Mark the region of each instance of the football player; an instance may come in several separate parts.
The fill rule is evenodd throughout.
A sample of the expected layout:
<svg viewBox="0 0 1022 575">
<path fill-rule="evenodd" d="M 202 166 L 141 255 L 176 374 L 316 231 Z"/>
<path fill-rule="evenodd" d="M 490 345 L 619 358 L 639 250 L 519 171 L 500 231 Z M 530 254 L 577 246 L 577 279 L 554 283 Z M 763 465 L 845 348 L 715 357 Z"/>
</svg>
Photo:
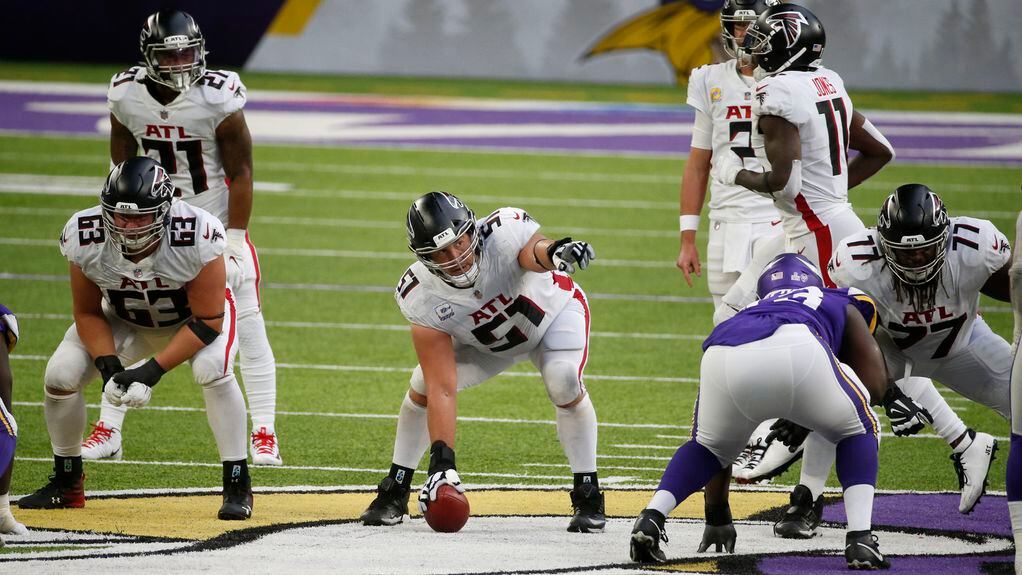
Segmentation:
<svg viewBox="0 0 1022 575">
<path fill-rule="evenodd" d="M 871 513 L 878 467 L 879 426 L 868 398 L 884 396 L 889 382 L 881 353 L 870 332 L 877 320 L 873 300 L 854 289 L 825 289 L 822 275 L 806 257 L 785 252 L 768 265 L 761 276 L 757 290 L 762 299 L 715 327 L 703 345 L 699 391 L 692 438 L 679 448 L 668 465 L 654 495 L 633 526 L 629 549 L 633 562 L 664 562 L 667 558 L 659 543 L 666 540 L 665 517 L 679 504 L 717 475 L 728 472 L 752 431 L 765 419 L 783 417 L 813 430 L 837 446 L 838 476 L 844 491 L 844 504 L 849 523 L 844 556 L 850 568 L 886 568 L 890 566 L 871 531 Z M 728 506 L 714 507 L 707 503 L 707 521 L 721 532 L 716 541 L 725 541 L 733 552 L 734 530 Z"/>
<path fill-rule="evenodd" d="M 113 75 L 108 93 L 111 126 L 110 151 L 113 165 L 141 153 L 159 161 L 171 176 L 176 196 L 217 216 L 227 229 L 225 256 L 229 281 L 237 297 L 237 317 L 242 378 L 247 395 L 252 424 L 249 449 L 253 464 L 282 465 L 275 427 L 276 389 L 276 362 L 267 338 L 259 293 L 260 269 L 256 251 L 247 232 L 252 205 L 252 143 L 243 111 L 246 100 L 246 89 L 235 72 L 205 69 L 205 41 L 193 17 L 181 11 L 167 10 L 151 14 L 142 28 L 140 44 L 144 64 Z M 104 400 L 100 418 L 83 444 L 83 456 L 88 459 L 122 458 L 122 428 L 125 410 Z"/>
<path fill-rule="evenodd" d="M 929 187 L 919 184 L 902 185 L 885 200 L 878 217 L 878 226 L 848 237 L 840 242 L 828 267 L 838 284 L 855 287 L 873 296 L 883 318 L 877 337 L 891 373 L 898 377 L 908 368 L 913 376 L 900 381 L 899 386 L 932 416 L 934 430 L 952 446 L 952 460 L 962 489 L 959 512 L 969 513 L 985 491 L 987 474 L 998 444 L 991 435 L 967 428 L 927 378 L 933 378 L 962 395 L 993 410 L 1007 418 L 1010 410 L 1009 385 L 1012 357 L 1010 345 L 989 328 L 978 311 L 980 293 L 1001 301 L 1010 301 L 1009 274 L 1011 251 L 1006 237 L 990 221 L 961 216 L 949 217 L 944 203 Z"/>
<path fill-rule="evenodd" d="M 159 163 L 147 157 L 135 157 L 118 164 L 109 174 L 100 196 L 100 205 L 73 214 L 60 236 L 60 250 L 69 261 L 74 321 L 50 359 L 45 370 L 44 416 L 54 453 L 54 473 L 44 487 L 18 501 L 21 508 L 81 508 L 85 502 L 81 441 L 87 418 L 83 388 L 97 377 L 102 377 L 104 397 L 113 404 L 139 408 L 147 405 L 162 375 L 186 361 L 190 363 L 195 382 L 202 387 L 207 416 L 223 465 L 223 502 L 217 517 L 223 520 L 249 519 L 252 509 L 252 491 L 246 460 L 245 404 L 232 369 L 237 338 L 234 297 L 227 284 L 224 258 L 224 227 L 210 212 L 174 199 L 174 184 Z"/>
<path fill-rule="evenodd" d="M 711 167 L 725 155 L 733 155 L 749 169 L 758 170 L 760 166 L 752 148 L 752 96 L 755 86 L 753 62 L 748 56 L 738 57 L 738 51 L 744 38 L 746 29 L 768 5 L 777 4 L 778 0 L 727 0 L 721 11 L 720 18 L 725 51 L 732 58 L 722 63 L 702 66 L 692 71 L 686 103 L 696 110 L 690 151 L 681 184 L 680 201 L 681 248 L 676 262 L 688 285 L 693 286 L 691 274 L 701 276 L 700 256 L 696 243 L 696 236 L 709 182 L 709 234 L 706 266 L 708 287 L 716 306 L 758 250 L 765 249 L 775 254 L 783 249 L 783 235 L 777 210 L 770 198 L 752 194 L 742 186 L 722 184 L 709 178 Z"/>
<path fill-rule="evenodd" d="M 436 497 L 438 487 L 446 483 L 463 492 L 455 462 L 455 434 L 458 391 L 475 386 L 528 358 L 539 370 L 556 413 L 558 436 L 575 478 L 570 497 L 574 513 L 567 530 L 575 532 L 602 532 L 605 525 L 604 500 L 598 484 L 596 463 L 597 417 L 582 376 L 588 355 L 590 313 L 586 295 L 569 275 L 587 267 L 595 252 L 587 243 L 566 238 L 554 241 L 538 233 L 540 225 L 523 210 L 506 206 L 477 221 L 472 210 L 451 194 L 433 191 L 414 201 L 407 214 L 408 245 L 418 258 L 401 277 L 394 295 L 398 306 L 411 325 L 412 342 L 419 360 L 399 413 L 391 472 L 378 486 L 378 495 L 361 517 L 365 525 L 393 525 L 401 522 L 407 509 L 413 473 L 427 447 L 430 452 L 428 478 L 418 498 L 421 510 Z"/>
<path fill-rule="evenodd" d="M 22 535 L 28 532 L 25 526 L 17 521 L 10 510 L 9 491 L 18 434 L 18 427 L 13 415 L 13 377 L 9 362 L 9 354 L 18 342 L 19 334 L 18 322 L 14 313 L 4 305 L 0 304 L 0 534 Z M 0 547 L 4 540 L 0 537 Z"/>
<path fill-rule="evenodd" d="M 784 251 L 803 254 L 823 271 L 825 286 L 835 287 L 824 268 L 838 240 L 865 227 L 848 202 L 848 190 L 861 184 L 895 158 L 892 146 L 853 105 L 839 74 L 820 65 L 827 38 L 822 24 L 812 12 L 801 6 L 786 3 L 769 6 L 747 30 L 740 53 L 750 55 L 756 65 L 755 76 L 759 79 L 752 102 L 753 122 L 752 145 L 764 169 L 753 169 L 729 155 L 714 165 L 714 179 L 724 185 L 739 185 L 774 201 L 785 235 Z M 765 422 L 754 434 L 738 462 L 745 465 L 735 471 L 735 477 L 752 481 L 766 479 L 783 472 L 800 453 L 765 441 L 771 422 Z M 723 297 L 713 319 L 717 324 L 755 299 L 755 284 L 765 263 L 776 254 L 762 249 Z M 849 161 L 849 149 L 860 153 Z"/>
<path fill-rule="evenodd" d="M 1022 211 L 1020 211 L 1016 224 L 1014 249 L 1010 275 L 1011 298 L 1014 312 L 1014 355 L 1010 383 L 1011 405 L 1011 429 L 1010 448 L 1007 466 L 1006 486 L 1009 511 L 1013 528 L 1016 550 L 1015 569 L 1016 573 L 1022 572 L 1022 353 L 1019 348 L 1022 344 Z"/>
</svg>

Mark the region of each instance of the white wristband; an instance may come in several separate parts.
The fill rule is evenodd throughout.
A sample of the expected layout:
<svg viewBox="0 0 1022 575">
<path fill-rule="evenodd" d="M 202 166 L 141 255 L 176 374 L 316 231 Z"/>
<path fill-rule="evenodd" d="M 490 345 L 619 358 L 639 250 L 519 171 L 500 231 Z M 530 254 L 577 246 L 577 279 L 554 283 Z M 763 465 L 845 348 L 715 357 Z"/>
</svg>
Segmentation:
<svg viewBox="0 0 1022 575">
<path fill-rule="evenodd" d="M 693 231 L 698 230 L 700 219 L 700 215 L 691 215 L 683 214 L 679 216 L 680 231 Z"/>
</svg>

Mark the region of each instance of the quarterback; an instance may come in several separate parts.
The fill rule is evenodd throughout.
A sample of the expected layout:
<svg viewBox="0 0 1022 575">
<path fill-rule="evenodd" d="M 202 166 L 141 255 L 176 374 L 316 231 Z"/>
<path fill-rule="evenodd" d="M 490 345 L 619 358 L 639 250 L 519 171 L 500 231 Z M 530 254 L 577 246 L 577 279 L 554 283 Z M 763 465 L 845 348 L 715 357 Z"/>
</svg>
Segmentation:
<svg viewBox="0 0 1022 575">
<path fill-rule="evenodd" d="M 228 279 L 237 298 L 238 343 L 242 375 L 252 422 L 249 450 L 254 464 L 282 465 L 275 426 L 276 387 L 276 364 L 266 333 L 259 292 L 260 270 L 256 250 L 247 233 L 252 206 L 252 144 L 243 111 L 246 101 L 246 89 L 236 73 L 205 68 L 205 41 L 194 19 L 185 12 L 171 10 L 152 13 L 142 28 L 140 44 L 144 64 L 114 75 L 107 92 L 111 126 L 110 152 L 113 165 L 141 153 L 160 162 L 171 177 L 176 196 L 215 215 L 227 229 L 225 255 Z M 122 428 L 125 410 L 104 400 L 100 418 L 83 444 L 83 456 L 88 459 L 122 458 Z"/>
<path fill-rule="evenodd" d="M 407 510 L 413 472 L 428 447 L 430 452 L 428 478 L 419 496 L 420 507 L 435 499 L 438 488 L 446 483 L 463 492 L 455 461 L 455 434 L 458 392 L 482 383 L 527 358 L 539 369 L 556 414 L 558 436 L 575 478 L 570 497 L 574 513 L 567 530 L 575 532 L 602 532 L 605 526 L 604 501 L 598 485 L 596 461 L 597 419 L 582 376 L 589 352 L 590 310 L 585 294 L 568 274 L 587 267 L 595 252 L 587 243 L 566 238 L 555 241 L 538 234 L 539 224 L 523 210 L 506 206 L 477 221 L 472 210 L 451 194 L 433 191 L 414 201 L 407 214 L 408 245 L 418 258 L 401 277 L 395 292 L 396 305 L 411 324 L 412 342 L 419 360 L 399 413 L 391 472 L 379 485 L 377 496 L 360 519 L 367 525 L 393 525 L 401 522 Z"/>
<path fill-rule="evenodd" d="M 100 205 L 73 214 L 60 236 L 60 251 L 68 259 L 74 320 L 47 364 L 44 381 L 44 416 L 54 454 L 54 473 L 44 487 L 18 501 L 21 508 L 84 508 L 85 502 L 81 439 L 87 421 L 83 388 L 97 377 L 102 377 L 104 397 L 114 405 L 141 408 L 149 403 L 155 386 L 166 372 L 189 361 L 195 382 L 202 388 L 208 420 L 223 464 L 223 502 L 217 517 L 223 520 L 244 520 L 252 514 L 252 493 L 245 452 L 245 405 L 232 369 L 237 338 L 234 297 L 226 281 L 223 228 L 219 220 L 207 211 L 173 199 L 173 183 L 159 163 L 147 157 L 134 157 L 119 164 L 109 173 L 100 196 Z"/>
</svg>

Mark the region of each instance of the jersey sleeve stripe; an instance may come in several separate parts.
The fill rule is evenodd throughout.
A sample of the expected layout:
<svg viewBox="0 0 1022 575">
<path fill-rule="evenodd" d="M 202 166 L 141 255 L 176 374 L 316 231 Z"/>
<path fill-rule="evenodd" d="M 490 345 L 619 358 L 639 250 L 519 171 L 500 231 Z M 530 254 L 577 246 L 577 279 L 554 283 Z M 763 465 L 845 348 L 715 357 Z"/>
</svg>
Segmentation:
<svg viewBox="0 0 1022 575">
<path fill-rule="evenodd" d="M 855 299 L 869 304 L 872 309 L 872 313 L 869 323 L 870 334 L 874 333 L 876 328 L 878 315 L 877 307 L 875 301 L 867 295 L 863 294 L 853 296 Z"/>
</svg>

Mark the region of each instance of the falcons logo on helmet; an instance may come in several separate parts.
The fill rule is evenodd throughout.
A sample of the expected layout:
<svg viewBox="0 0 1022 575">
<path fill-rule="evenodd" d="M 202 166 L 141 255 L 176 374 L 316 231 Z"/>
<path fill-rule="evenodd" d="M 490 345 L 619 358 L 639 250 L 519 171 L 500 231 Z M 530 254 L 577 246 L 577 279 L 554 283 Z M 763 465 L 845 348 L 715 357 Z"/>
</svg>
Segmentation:
<svg viewBox="0 0 1022 575">
<path fill-rule="evenodd" d="M 775 30 L 782 30 L 785 34 L 787 48 L 794 47 L 800 37 L 802 25 L 804 24 L 808 25 L 808 21 L 802 13 L 795 11 L 781 12 L 774 15 L 768 20 L 769 25 Z"/>
</svg>

